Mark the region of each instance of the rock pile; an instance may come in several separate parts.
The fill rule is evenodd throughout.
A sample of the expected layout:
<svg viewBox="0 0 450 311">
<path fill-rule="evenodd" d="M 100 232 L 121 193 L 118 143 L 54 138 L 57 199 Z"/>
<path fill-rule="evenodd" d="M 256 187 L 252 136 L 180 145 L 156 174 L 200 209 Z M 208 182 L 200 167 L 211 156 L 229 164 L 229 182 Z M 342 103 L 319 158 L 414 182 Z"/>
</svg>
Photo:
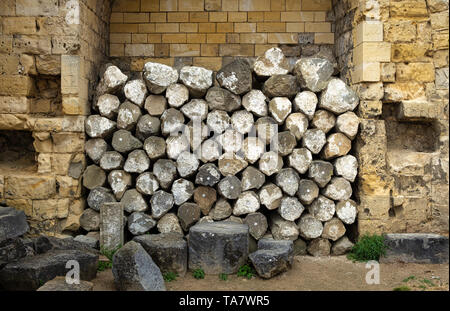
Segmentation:
<svg viewBox="0 0 450 311">
<path fill-rule="evenodd" d="M 342 80 L 334 76 L 336 70 L 329 60 L 315 57 L 299 59 L 292 68 L 279 48 L 272 48 L 252 64 L 244 59 L 234 60 L 216 73 L 200 67 L 186 66 L 179 71 L 166 65 L 151 62 L 146 63 L 140 76 L 130 78 L 113 65 L 108 67 L 101 78 L 93 104 L 94 113 L 86 119 L 85 128 L 89 139 L 86 144 L 86 152 L 91 162 L 84 171 L 83 185 L 89 190 L 88 206 L 79 222 L 86 231 L 98 231 L 100 224 L 99 210 L 102 203 L 121 202 L 127 215 L 127 239 L 147 233 L 177 233 L 186 235 L 195 223 L 227 220 L 248 224 L 251 238 L 259 241 L 263 236 L 281 240 L 306 240 L 308 252 L 313 255 L 328 255 L 333 248 L 342 251 L 342 245 L 350 245 L 345 236 L 347 226 L 355 222 L 357 211 L 356 203 L 352 200 L 352 184 L 357 174 L 357 159 L 349 153 L 358 130 L 359 120 L 353 111 L 359 103 L 358 97 Z"/>
</svg>

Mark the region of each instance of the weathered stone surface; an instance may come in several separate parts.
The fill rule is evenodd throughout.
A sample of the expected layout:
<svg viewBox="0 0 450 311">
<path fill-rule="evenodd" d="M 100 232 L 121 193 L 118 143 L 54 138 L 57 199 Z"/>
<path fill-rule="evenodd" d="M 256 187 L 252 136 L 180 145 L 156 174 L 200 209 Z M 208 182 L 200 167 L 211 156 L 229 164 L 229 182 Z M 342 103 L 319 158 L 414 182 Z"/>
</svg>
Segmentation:
<svg viewBox="0 0 450 311">
<path fill-rule="evenodd" d="M 187 244 L 182 235 L 177 233 L 172 232 L 170 233 L 152 234 L 139 236 L 132 239 L 134 241 L 140 244 L 151 257 L 160 269 L 162 273 L 170 272 L 177 273 L 180 277 L 184 276 L 187 270 L 187 257 L 188 253 Z"/>
<path fill-rule="evenodd" d="M 124 169 L 126 172 L 133 173 L 142 173 L 147 170 L 150 166 L 150 162 L 149 158 L 144 150 L 132 150 L 134 151 L 130 152 L 124 165 Z"/>
<path fill-rule="evenodd" d="M 158 190 L 159 186 L 157 179 L 153 174 L 149 172 L 145 172 L 141 174 L 136 178 L 136 190 L 143 194 L 148 195 L 152 195 Z"/>
<path fill-rule="evenodd" d="M 249 257 L 259 276 L 267 279 L 286 271 L 292 266 L 293 258 L 293 241 L 281 241 L 265 238 L 258 241 L 258 251 L 251 253 Z"/>
<path fill-rule="evenodd" d="M 167 88 L 165 96 L 167 99 L 169 106 L 177 108 L 182 106 L 189 98 L 189 91 L 186 86 L 185 86 L 181 84 L 175 84 L 172 84 Z"/>
<path fill-rule="evenodd" d="M 178 209 L 177 215 L 179 219 L 180 223 L 181 226 L 184 231 L 188 231 L 190 227 L 194 225 L 200 218 L 201 212 L 200 208 L 197 204 L 193 203 L 183 203 Z M 189 240 L 190 242 L 191 237 L 191 235 Z"/>
<path fill-rule="evenodd" d="M 253 66 L 253 70 L 258 76 L 267 77 L 277 74 L 287 74 L 289 71 L 289 64 L 283 53 L 281 49 L 277 48 L 271 48 L 265 52 L 263 56 L 258 57 Z"/>
<path fill-rule="evenodd" d="M 325 133 L 322 130 L 318 129 L 308 129 L 304 134 L 302 141 L 302 146 L 307 148 L 314 154 L 318 154 L 322 149 L 327 142 Z"/>
<path fill-rule="evenodd" d="M 143 76 L 145 82 L 147 86 L 149 91 L 154 94 L 159 94 L 165 91 L 168 86 L 172 84 L 177 82 L 178 78 L 178 74 L 177 70 L 169 66 L 162 64 L 149 62 L 144 65 Z"/>
<path fill-rule="evenodd" d="M 340 220 L 346 224 L 351 224 L 355 222 L 358 210 L 357 205 L 354 201 L 349 199 L 349 200 L 340 201 L 336 204 L 335 208 L 336 210 L 336 214 Z"/>
<path fill-rule="evenodd" d="M 79 263 L 80 271 L 80 279 L 85 280 L 91 280 L 96 277 L 98 256 L 91 253 L 78 250 L 52 250 L 46 253 L 27 257 L 21 260 L 7 264 L 0 272 L 0 284 L 4 290 L 13 291 L 33 291 L 37 289 L 41 286 L 41 282 L 46 282 L 53 279 L 57 276 L 66 276 L 68 270 L 66 267 L 67 262 L 71 260 L 75 260 Z"/>
<path fill-rule="evenodd" d="M 355 182 L 354 181 L 357 175 L 358 169 L 358 164 L 357 160 L 354 156 L 350 155 L 346 155 L 336 159 L 334 162 L 334 171 L 335 175 L 340 176 L 341 176 L 351 182 Z"/>
<path fill-rule="evenodd" d="M 117 289 L 123 291 L 165 291 L 165 284 L 160 270 L 150 256 L 140 244 L 133 241 L 127 243 L 114 254 L 113 259 L 113 266 L 112 270 L 114 278 L 114 282 Z"/>
<path fill-rule="evenodd" d="M 229 127 L 231 123 L 231 119 L 227 113 L 226 111 L 220 110 L 214 110 L 208 114 L 206 123 L 211 130 L 218 134 L 222 133 Z"/>
<path fill-rule="evenodd" d="M 218 188 L 219 194 L 228 199 L 237 199 L 243 190 L 249 190 L 247 189 L 243 189 L 241 185 L 241 181 L 235 176 L 228 176 L 224 178 L 218 183 Z"/>
<path fill-rule="evenodd" d="M 227 90 L 219 87 L 211 87 L 208 91 L 205 97 L 208 104 L 210 110 L 221 110 L 231 112 L 238 109 L 241 105 L 241 98 Z"/>
<path fill-rule="evenodd" d="M 210 70 L 200 67 L 190 66 L 186 66 L 180 69 L 180 79 L 185 86 L 187 86 L 190 92 L 191 96 L 195 97 L 199 97 L 203 96 L 206 92 L 213 84 L 212 78 L 213 72 Z"/>
<path fill-rule="evenodd" d="M 327 139 L 327 143 L 323 149 L 322 151 L 323 153 L 323 157 L 326 159 L 331 159 L 337 157 L 346 155 L 350 150 L 351 148 L 351 140 L 348 139 L 344 134 L 340 133 L 336 133 L 329 135 Z"/>
<path fill-rule="evenodd" d="M 315 257 L 325 256 L 329 256 L 330 254 L 331 244 L 328 239 L 320 238 L 318 238 L 311 241 L 307 249 L 308 253 Z"/>
<path fill-rule="evenodd" d="M 317 219 L 312 215 L 307 213 L 305 213 L 300 219 L 298 223 L 298 228 L 301 236 L 306 239 L 313 239 L 317 238 L 321 236 L 323 231 L 323 226 L 321 221 Z"/>
<path fill-rule="evenodd" d="M 352 190 L 350 182 L 345 179 L 341 177 L 333 177 L 329 183 L 327 185 L 322 192 L 324 196 L 337 201 L 350 199 L 350 198 L 352 194 Z"/>
<path fill-rule="evenodd" d="M 188 177 L 192 175 L 197 171 L 199 164 L 199 162 L 195 154 L 192 153 L 188 151 L 184 151 L 179 154 L 176 161 L 177 165 L 176 164 L 178 173 L 181 177 Z"/>
<path fill-rule="evenodd" d="M 268 151 L 270 152 L 265 152 L 261 157 L 259 161 L 259 170 L 265 174 L 265 175 L 270 176 L 274 174 L 275 173 L 277 173 L 282 169 L 283 165 L 283 160 L 282 158 L 277 152 L 273 151 Z"/>
<path fill-rule="evenodd" d="M 100 217 L 101 221 L 100 226 L 100 248 L 107 250 L 116 250 L 124 244 L 124 229 L 126 217 L 125 219 L 124 214 L 124 207 L 122 203 L 104 203 L 100 208 Z"/>
<path fill-rule="evenodd" d="M 310 121 L 313 117 L 315 112 L 318 101 L 316 94 L 312 92 L 308 91 L 304 91 L 299 93 L 298 93 L 295 98 L 293 103 L 294 109 L 294 111 L 299 111 L 304 114 L 305 114 Z"/>
<path fill-rule="evenodd" d="M 231 216 L 232 212 L 232 208 L 228 201 L 224 199 L 220 198 L 215 204 L 214 207 L 210 210 L 209 214 L 212 218 L 212 219 L 216 221 L 225 219 Z"/>
<path fill-rule="evenodd" d="M 211 164 L 213 163 L 208 163 L 203 165 L 199 168 L 195 179 L 195 183 L 198 184 L 211 187 L 218 183 L 220 180 L 221 176 L 220 172 L 216 166 L 217 165 Z"/>
<path fill-rule="evenodd" d="M 175 162 L 171 160 L 163 159 L 159 159 L 154 163 L 153 168 L 153 173 L 157 179 L 162 189 L 168 189 L 171 185 L 175 178 L 177 173 L 177 170 Z"/>
<path fill-rule="evenodd" d="M 304 210 L 304 206 L 300 203 L 298 199 L 294 197 L 283 197 L 279 208 L 278 211 L 281 217 L 286 220 L 290 221 L 294 221 L 300 217 Z"/>
<path fill-rule="evenodd" d="M 98 187 L 91 190 L 87 198 L 87 202 L 89 207 L 96 211 L 99 211 L 102 204 L 106 202 L 116 202 L 115 196 L 113 194 L 110 189 L 102 187 Z"/>
<path fill-rule="evenodd" d="M 198 224 L 205 222 L 211 223 L 214 222 L 214 221 L 211 216 L 208 215 L 206 216 L 201 217 L 197 223 L 200 223 Z"/>
<path fill-rule="evenodd" d="M 264 117 L 260 118 L 256 121 L 255 126 L 258 138 L 262 140 L 265 144 L 269 144 L 271 141 L 272 137 L 278 133 L 278 126 L 276 120 L 270 117 Z"/>
<path fill-rule="evenodd" d="M 90 190 L 94 189 L 94 188 L 103 186 L 106 180 L 106 175 L 105 173 L 99 166 L 95 165 L 89 165 L 85 170 L 83 174 L 83 186 L 89 189 Z"/>
<path fill-rule="evenodd" d="M 189 139 L 191 148 L 195 151 L 196 150 L 200 147 L 203 141 L 209 137 L 210 131 L 210 130 L 207 125 L 199 120 L 195 120 L 193 121 L 191 120 L 187 125 L 184 132 L 185 134 L 189 134 Z"/>
<path fill-rule="evenodd" d="M 222 149 L 226 152 L 235 153 L 239 151 L 241 149 L 244 135 L 233 129 L 227 129 L 225 132 L 220 135 L 216 137 L 216 141 L 221 145 Z"/>
<path fill-rule="evenodd" d="M 89 247 L 96 249 L 100 248 L 99 247 L 99 239 L 91 236 L 83 235 L 78 235 L 73 239 L 74 241 L 82 243 Z"/>
<path fill-rule="evenodd" d="M 329 132 L 332 128 L 334 128 L 336 122 L 336 118 L 334 114 L 328 111 L 319 109 L 315 113 L 311 122 L 311 125 L 315 128 L 322 130 L 325 134 Z"/>
<path fill-rule="evenodd" d="M 385 244 L 387 245 L 386 255 L 380 258 L 381 262 L 386 263 L 401 262 L 408 263 L 410 262 L 427 264 L 448 263 L 449 259 L 449 242 L 448 237 L 436 234 L 416 233 L 398 233 L 394 234 L 386 234 Z"/>
<path fill-rule="evenodd" d="M 258 194 L 259 196 L 260 201 L 262 205 L 266 206 L 267 209 L 272 210 L 276 209 L 280 206 L 282 197 L 283 197 L 282 191 L 279 187 L 274 184 L 270 183 L 268 183 L 262 187 Z"/>
<path fill-rule="evenodd" d="M 144 141 L 144 145 L 143 147 L 147 154 L 150 159 L 153 160 L 157 159 L 165 155 L 166 151 L 166 144 L 165 140 L 161 137 L 154 136 L 150 136 Z"/>
<path fill-rule="evenodd" d="M 221 149 L 219 144 L 213 139 L 212 138 L 204 141 L 198 150 L 196 150 L 197 153 L 200 158 L 201 161 L 205 163 L 208 162 L 213 162 L 219 159 L 221 153 Z"/>
<path fill-rule="evenodd" d="M 128 173 L 122 170 L 114 170 L 109 173 L 108 178 L 108 182 L 117 200 L 120 200 L 125 192 L 132 184 L 131 175 Z"/>
<path fill-rule="evenodd" d="M 353 90 L 349 87 L 341 80 L 336 78 L 332 78 L 325 89 L 321 94 L 319 103 L 319 107 L 330 111 L 336 114 L 340 114 L 349 111 L 353 111 L 359 103 L 359 99 Z"/>
<path fill-rule="evenodd" d="M 181 153 L 185 151 L 189 151 L 189 146 L 190 148 L 188 137 L 182 134 L 174 136 L 169 136 L 166 140 L 166 152 L 167 156 L 171 159 L 176 160 Z"/>
<path fill-rule="evenodd" d="M 204 186 L 200 186 L 195 189 L 193 194 L 195 203 L 199 206 L 201 211 L 203 215 L 208 215 L 210 212 L 212 205 L 213 205 L 217 198 L 217 194 L 215 189 L 213 188 Z M 219 192 L 220 190 L 220 185 L 219 187 Z"/>
<path fill-rule="evenodd" d="M 245 110 L 242 110 L 234 112 L 231 118 L 231 123 L 234 129 L 241 134 L 245 134 L 249 133 L 252 129 L 254 124 L 254 121 L 253 114 Z"/>
<path fill-rule="evenodd" d="M 184 123 L 185 119 L 182 113 L 178 110 L 174 108 L 170 108 L 166 110 L 162 113 L 161 120 L 161 131 L 163 135 L 167 135 L 176 134 L 184 129 Z"/>
<path fill-rule="evenodd" d="M 293 242 L 293 255 L 296 256 L 302 256 L 307 255 L 307 245 L 305 241 L 300 238 L 299 238 Z"/>
<path fill-rule="evenodd" d="M 241 183 L 242 185 L 242 191 L 244 191 L 252 189 L 259 189 L 265 182 L 265 175 L 262 173 L 257 169 L 251 166 L 245 169 L 242 173 Z"/>
<path fill-rule="evenodd" d="M 268 110 L 266 101 L 266 97 L 262 91 L 258 90 L 251 90 L 251 91 L 244 95 L 242 99 L 242 105 L 247 111 L 251 112 L 257 116 L 259 117 L 263 117 L 267 116 Z"/>
<path fill-rule="evenodd" d="M 275 138 L 274 136 L 274 141 L 272 142 L 272 146 L 274 146 L 275 150 L 276 151 L 282 156 L 286 156 L 290 154 L 293 150 L 295 147 L 297 143 L 295 136 L 289 131 L 283 131 L 285 132 L 280 132 Z"/>
<path fill-rule="evenodd" d="M 249 213 L 244 219 L 244 224 L 247 224 L 249 228 L 249 233 L 254 239 L 258 240 L 264 236 L 267 230 L 268 226 L 268 224 L 266 216 L 265 215 L 259 212 L 255 212 L 257 213 Z"/>
<path fill-rule="evenodd" d="M 289 98 L 293 97 L 300 91 L 300 87 L 295 76 L 286 74 L 281 74 L 279 75 L 275 75 L 271 76 L 268 80 L 266 80 L 263 86 L 263 92 L 266 96 L 270 98 L 275 97 L 289 97 Z"/>
<path fill-rule="evenodd" d="M 274 239 L 279 240 L 291 240 L 293 241 L 297 239 L 299 234 L 299 231 L 296 224 L 294 222 L 283 219 L 278 213 L 275 213 L 270 216 L 270 230 L 272 234 Z"/>
<path fill-rule="evenodd" d="M 269 113 L 278 124 L 282 124 L 291 112 L 292 110 L 292 104 L 291 102 L 288 98 L 284 97 L 276 97 L 269 101 Z"/>
<path fill-rule="evenodd" d="M 123 130 L 119 130 L 115 132 L 114 132 L 112 140 L 112 145 L 115 150 L 122 153 L 126 153 L 131 151 L 135 149 L 139 149 L 143 146 L 141 141 L 132 135 L 129 131 Z"/>
<path fill-rule="evenodd" d="M 245 191 L 240 194 L 236 202 L 235 203 L 233 210 L 233 215 L 238 216 L 256 212 L 260 207 L 259 197 L 257 196 L 255 192 L 251 191 Z"/>
<path fill-rule="evenodd" d="M 290 196 L 294 196 L 295 194 L 298 190 L 300 178 L 298 174 L 294 169 L 290 168 L 283 168 L 275 177 L 275 181 L 278 186 L 287 194 Z"/>
<path fill-rule="evenodd" d="M 142 212 L 134 212 L 129 216 L 128 217 L 128 222 L 127 220 L 128 230 L 134 235 L 141 235 L 147 232 L 151 229 L 156 225 L 156 221 L 150 216 Z"/>
<path fill-rule="evenodd" d="M 107 151 L 108 147 L 108 145 L 104 139 L 100 138 L 96 138 L 92 139 L 89 139 L 85 144 L 85 152 L 94 163 L 98 164 L 103 154 Z"/>
<path fill-rule="evenodd" d="M 325 161 L 319 160 L 314 160 L 311 164 L 308 173 L 308 177 L 314 181 L 318 186 L 322 188 L 326 186 L 326 184 L 330 181 L 333 174 L 333 165 L 330 163 Z"/>
<path fill-rule="evenodd" d="M 118 114 L 117 119 L 117 128 L 131 131 L 135 128 L 138 121 L 142 114 L 142 113 L 139 107 L 129 101 L 125 101 L 124 103 L 119 106 Z"/>
<path fill-rule="evenodd" d="M 354 245 L 346 236 L 343 236 L 332 245 L 331 250 L 331 254 L 336 256 L 343 255 L 349 252 L 350 252 Z"/>
<path fill-rule="evenodd" d="M 298 112 L 299 113 L 293 113 L 288 116 L 285 121 L 285 128 L 291 132 L 295 137 L 298 141 L 302 138 L 308 127 L 308 120 L 306 116 L 302 113 Z"/>
<path fill-rule="evenodd" d="M 119 152 L 115 151 L 108 151 L 104 153 L 100 159 L 99 164 L 102 169 L 105 170 L 109 171 L 110 170 L 119 169 L 123 168 L 124 163 L 124 159 L 122 155 Z"/>
<path fill-rule="evenodd" d="M 288 160 L 288 165 L 296 169 L 298 173 L 303 174 L 305 174 L 309 168 L 312 162 L 312 155 L 310 151 L 308 149 L 304 148 L 295 148 L 297 149 L 293 149 L 292 153 L 289 155 Z"/>
<path fill-rule="evenodd" d="M 108 136 L 113 133 L 116 128 L 116 122 L 112 121 L 107 118 L 103 117 L 99 115 L 91 115 L 85 119 L 85 130 L 88 135 L 93 138 L 104 138 Z"/>
<path fill-rule="evenodd" d="M 183 234 L 183 231 L 180 225 L 178 218 L 175 214 L 171 213 L 167 213 L 158 221 L 157 228 L 160 233 L 165 233 L 174 232 L 178 233 Z"/>
<path fill-rule="evenodd" d="M 331 200 L 321 195 L 319 195 L 317 199 L 308 207 L 309 213 L 317 219 L 321 221 L 325 222 L 331 219 L 335 213 L 335 203 Z"/>
<path fill-rule="evenodd" d="M 152 214 L 152 217 L 156 219 L 160 219 L 164 215 L 173 207 L 174 203 L 174 198 L 172 194 L 164 191 L 163 190 L 159 190 L 155 192 L 150 201 Z"/>
<path fill-rule="evenodd" d="M 325 223 L 323 227 L 322 238 L 329 239 L 333 241 L 336 241 L 344 235 L 346 231 L 346 229 L 344 225 L 338 218 L 334 217 L 332 219 L 326 222 Z"/>
<path fill-rule="evenodd" d="M 314 181 L 307 179 L 301 179 L 299 183 L 299 188 L 297 194 L 297 196 L 302 203 L 305 204 L 309 205 L 310 204 L 318 197 L 319 193 L 319 188 Z"/>
<path fill-rule="evenodd" d="M 144 107 L 151 116 L 161 116 L 166 109 L 167 107 L 167 101 L 165 97 L 160 95 L 150 95 L 146 98 Z"/>
<path fill-rule="evenodd" d="M 4 207 L 0 206 L 0 242 L 8 239 L 12 239 L 20 236 L 26 233 L 29 229 L 26 219 L 25 212 L 17 210 L 11 207 Z"/>
<path fill-rule="evenodd" d="M 105 71 L 98 85 L 97 84 L 96 92 L 98 96 L 108 93 L 113 94 L 120 90 L 125 84 L 128 78 L 125 74 L 123 74 L 119 68 L 115 66 L 109 66 Z"/>
<path fill-rule="evenodd" d="M 202 99 L 193 99 L 181 107 L 180 111 L 187 117 L 191 120 L 204 120 L 207 118 L 208 110 L 208 105 L 206 101 Z"/>
<path fill-rule="evenodd" d="M 248 61 L 244 59 L 238 59 L 221 68 L 217 73 L 216 78 L 219 82 L 220 86 L 228 90 L 237 95 L 241 95 L 242 94 L 250 91 L 252 87 L 252 71 L 250 65 Z"/>
<path fill-rule="evenodd" d="M 358 131 L 360 121 L 359 120 L 358 116 L 354 113 L 350 111 L 345 113 L 338 116 L 336 120 L 336 130 L 346 135 L 349 139 L 353 140 L 355 138 Z"/>
<path fill-rule="evenodd" d="M 225 153 L 220 157 L 218 162 L 219 168 L 220 173 L 225 176 L 234 175 L 235 175 L 248 166 L 248 163 L 241 157 L 231 152 L 226 152 L 228 153 Z"/>
<path fill-rule="evenodd" d="M 139 106 L 140 107 L 142 107 L 147 96 L 147 89 L 146 85 L 143 80 L 137 79 L 138 80 L 134 80 L 128 81 L 124 87 L 124 93 L 126 98 L 133 103 Z"/>
<path fill-rule="evenodd" d="M 171 188 L 171 194 L 172 192 L 174 198 L 174 202 L 176 205 L 180 205 L 190 199 L 193 194 L 194 190 L 194 184 L 191 182 L 185 179 L 180 178 L 174 181 Z"/>
<path fill-rule="evenodd" d="M 155 135 L 159 133 L 160 129 L 160 120 L 157 118 L 147 114 L 140 117 L 136 126 L 136 137 L 143 141 L 152 135 Z"/>
<path fill-rule="evenodd" d="M 246 262 L 249 249 L 249 241 L 248 226 L 243 224 L 239 224 L 227 221 L 223 222 L 206 223 L 202 223 L 192 227 L 189 232 L 189 254 L 188 258 L 189 262 L 188 266 L 190 270 L 201 268 L 207 274 L 218 274 L 222 273 L 229 274 L 233 274 L 237 272 L 240 267 Z"/>
<path fill-rule="evenodd" d="M 245 138 L 243 142 L 242 149 L 246 161 L 252 164 L 254 163 L 261 157 L 265 150 L 265 144 L 262 140 L 257 137 L 250 137 L 252 136 Z"/>
<path fill-rule="evenodd" d="M 114 95 L 109 94 L 105 94 L 99 97 L 95 108 L 99 111 L 100 115 L 109 119 L 114 119 L 117 115 L 120 104 L 120 101 L 118 97 Z"/>
<path fill-rule="evenodd" d="M 141 193 L 140 193 L 135 189 L 130 189 L 126 191 L 121 199 L 121 202 L 125 208 L 123 209 L 129 213 L 138 212 L 142 212 L 147 210 L 148 206 Z"/>
<path fill-rule="evenodd" d="M 334 68 L 332 63 L 326 59 L 310 57 L 306 58 L 302 58 L 297 61 L 294 67 L 294 72 L 302 88 L 306 88 L 308 90 L 314 92 L 319 92 L 325 89 L 334 71 Z"/>
<path fill-rule="evenodd" d="M 65 276 L 58 276 L 53 279 L 47 282 L 42 286 L 37 289 L 37 291 L 47 291 L 51 292 L 56 291 L 54 292 L 68 291 L 72 292 L 75 291 L 92 291 L 94 286 L 92 282 L 81 280 L 80 279 L 79 284 L 73 283 L 75 284 L 71 284 L 67 283 L 66 278 Z"/>
</svg>

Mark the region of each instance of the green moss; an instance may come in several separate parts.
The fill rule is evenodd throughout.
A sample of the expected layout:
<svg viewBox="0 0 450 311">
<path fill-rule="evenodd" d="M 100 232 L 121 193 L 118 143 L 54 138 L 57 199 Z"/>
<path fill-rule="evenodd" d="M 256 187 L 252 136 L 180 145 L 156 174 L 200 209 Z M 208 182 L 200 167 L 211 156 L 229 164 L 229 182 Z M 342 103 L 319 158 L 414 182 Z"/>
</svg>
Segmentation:
<svg viewBox="0 0 450 311">
<path fill-rule="evenodd" d="M 355 261 L 361 261 L 365 262 L 370 260 L 374 260 L 378 261 L 381 256 L 385 255 L 387 247 L 385 244 L 385 237 L 381 235 L 372 234 L 374 235 L 364 234 L 354 246 L 351 251 L 347 256 L 348 259 Z"/>
</svg>

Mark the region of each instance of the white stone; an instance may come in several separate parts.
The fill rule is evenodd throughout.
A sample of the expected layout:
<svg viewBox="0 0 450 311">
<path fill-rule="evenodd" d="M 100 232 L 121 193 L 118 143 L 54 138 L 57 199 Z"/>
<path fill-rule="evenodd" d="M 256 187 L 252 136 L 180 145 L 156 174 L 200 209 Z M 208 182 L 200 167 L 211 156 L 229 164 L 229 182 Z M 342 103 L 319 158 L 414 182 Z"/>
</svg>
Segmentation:
<svg viewBox="0 0 450 311">
<path fill-rule="evenodd" d="M 335 213 L 335 203 L 331 200 L 325 197 L 326 196 L 319 195 L 317 199 L 310 205 L 308 209 L 310 214 L 314 216 L 316 219 L 324 222 L 330 220 L 333 216 Z"/>
<path fill-rule="evenodd" d="M 284 97 L 274 97 L 269 103 L 269 109 L 270 115 L 279 123 L 277 124 L 282 124 L 289 114 L 291 113 L 292 109 L 292 104 L 288 98 Z"/>
<path fill-rule="evenodd" d="M 358 116 L 353 112 L 350 111 L 345 113 L 338 116 L 336 122 L 336 130 L 346 135 L 349 139 L 353 140 L 356 136 L 358 131 L 360 121 L 359 120 Z"/>
<path fill-rule="evenodd" d="M 232 119 L 228 116 L 227 112 L 220 110 L 214 110 L 207 115 L 207 120 L 206 122 L 209 128 L 215 132 L 215 133 L 220 134 L 224 132 L 230 125 Z"/>
<path fill-rule="evenodd" d="M 233 215 L 238 216 L 247 214 L 255 212 L 260 208 L 260 204 L 258 196 L 252 191 L 245 191 L 247 192 L 242 192 L 236 202 L 233 209 Z"/>
<path fill-rule="evenodd" d="M 183 83 L 189 89 L 193 96 L 201 96 L 205 94 L 207 90 L 211 87 L 213 83 L 212 79 L 213 71 L 201 67 L 191 66 L 184 66 L 180 71 L 180 79 Z"/>
<path fill-rule="evenodd" d="M 183 114 L 187 117 L 192 120 L 204 120 L 207 118 L 208 110 L 208 106 L 206 101 L 202 99 L 192 99 L 180 109 Z"/>
<path fill-rule="evenodd" d="M 169 136 L 166 140 L 166 151 L 168 158 L 176 160 L 181 153 L 188 150 L 190 146 L 188 138 L 184 135 L 178 135 L 176 136 Z"/>
<path fill-rule="evenodd" d="M 256 116 L 263 117 L 267 116 L 268 112 L 268 108 L 267 106 L 266 99 L 267 99 L 263 92 L 259 90 L 251 90 L 251 91 L 244 95 L 242 99 L 242 104 L 245 109 L 250 112 L 254 113 Z"/>
<path fill-rule="evenodd" d="M 314 93 L 310 91 L 304 91 L 297 94 L 294 100 L 294 111 L 299 111 L 306 115 L 310 121 L 313 117 L 318 103 L 318 99 L 315 93 Z"/>
<path fill-rule="evenodd" d="M 182 106 L 189 98 L 189 91 L 185 85 L 174 83 L 169 86 L 166 90 L 165 96 L 166 96 L 169 106 L 177 108 Z"/>
<path fill-rule="evenodd" d="M 281 49 L 279 48 L 271 48 L 265 52 L 263 56 L 258 57 L 254 64 L 253 68 L 255 73 L 259 76 L 264 76 L 266 77 L 278 74 L 287 74 L 289 71 L 289 65 Z"/>
<path fill-rule="evenodd" d="M 353 111 L 357 106 L 359 102 L 359 99 L 353 90 L 348 86 L 342 80 L 335 78 L 331 79 L 326 88 L 321 94 L 319 105 L 320 108 L 326 109 L 336 114 L 340 114 L 349 111 Z"/>
<path fill-rule="evenodd" d="M 178 78 L 178 74 L 177 70 L 169 66 L 158 63 L 148 62 L 144 65 L 143 76 L 146 84 L 150 92 L 154 94 L 159 94 L 165 91 L 168 86 L 172 84 L 177 82 Z"/>
<path fill-rule="evenodd" d="M 147 89 L 146 85 L 143 80 L 137 79 L 139 80 L 134 80 L 127 82 L 124 88 L 124 93 L 127 99 L 129 100 L 140 107 L 142 107 L 147 96 Z"/>
<path fill-rule="evenodd" d="M 239 110 L 241 111 L 237 111 L 232 114 L 231 121 L 233 128 L 242 134 L 246 134 L 250 132 L 253 127 L 254 121 L 253 114 L 245 110 Z"/>
<path fill-rule="evenodd" d="M 283 165 L 283 159 L 277 152 L 271 151 L 264 153 L 259 160 L 259 170 L 265 174 L 265 175 L 270 176 L 274 174 L 275 173 L 277 173 L 282 169 Z"/>
<path fill-rule="evenodd" d="M 281 199 L 281 204 L 278 210 L 279 213 L 282 218 L 289 221 L 294 221 L 300 217 L 304 210 L 304 206 L 300 203 L 298 199 L 294 197 L 285 197 Z"/>
<path fill-rule="evenodd" d="M 256 137 L 246 137 L 248 138 L 244 139 L 243 146 L 242 151 L 243 149 L 245 159 L 250 163 L 252 164 L 254 163 L 261 157 L 265 150 L 265 145 L 263 141 Z"/>
<path fill-rule="evenodd" d="M 355 182 L 354 181 L 357 175 L 358 169 L 358 163 L 356 158 L 352 155 L 346 155 L 336 159 L 334 163 L 334 167 L 335 175 L 344 177 L 346 179 L 351 182 Z"/>
<path fill-rule="evenodd" d="M 286 129 L 290 131 L 295 137 L 298 141 L 302 138 L 308 127 L 308 120 L 306 116 L 302 113 L 292 113 L 286 118 L 285 125 Z"/>
</svg>

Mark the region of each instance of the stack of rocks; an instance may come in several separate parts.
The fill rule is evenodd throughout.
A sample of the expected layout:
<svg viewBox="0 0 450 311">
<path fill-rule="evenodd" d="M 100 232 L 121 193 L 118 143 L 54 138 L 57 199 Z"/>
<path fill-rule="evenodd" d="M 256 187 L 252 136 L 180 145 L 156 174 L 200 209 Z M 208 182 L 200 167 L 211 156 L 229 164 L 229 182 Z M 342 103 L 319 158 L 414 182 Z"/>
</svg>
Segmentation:
<svg viewBox="0 0 450 311">
<path fill-rule="evenodd" d="M 85 128 L 89 139 L 86 144 L 86 153 L 92 162 L 84 171 L 83 184 L 89 191 L 87 208 L 79 221 L 86 231 L 98 231 L 100 223 L 99 210 L 102 203 L 121 201 L 127 214 L 128 239 L 146 233 L 161 233 L 176 232 L 187 235 L 190 227 L 199 222 L 210 222 L 228 220 L 247 224 L 252 238 L 259 241 L 262 237 L 295 241 L 293 245 L 306 241 L 308 252 L 313 255 L 343 254 L 352 244 L 345 235 L 348 226 L 355 222 L 358 207 L 352 199 L 352 186 L 357 174 L 357 159 L 350 154 L 353 140 L 358 132 L 359 120 L 353 111 L 359 103 L 358 97 L 343 81 L 334 76 L 336 72 L 332 62 L 321 58 L 301 58 L 292 67 L 279 48 L 272 48 L 252 64 L 245 59 L 238 59 L 225 66 L 216 73 L 200 67 L 187 66 L 177 70 L 166 65 L 150 62 L 145 64 L 142 74 L 135 79 L 130 79 L 115 66 L 108 66 L 99 83 L 93 106 L 94 113 L 86 119 Z"/>
</svg>

